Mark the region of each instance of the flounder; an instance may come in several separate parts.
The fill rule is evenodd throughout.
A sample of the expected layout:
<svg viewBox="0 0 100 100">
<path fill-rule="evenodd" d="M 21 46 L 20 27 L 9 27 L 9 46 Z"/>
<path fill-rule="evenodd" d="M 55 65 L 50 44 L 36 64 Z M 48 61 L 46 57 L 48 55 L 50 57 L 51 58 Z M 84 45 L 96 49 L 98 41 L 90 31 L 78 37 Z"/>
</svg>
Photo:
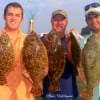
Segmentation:
<svg viewBox="0 0 100 100">
<path fill-rule="evenodd" d="M 100 82 L 100 37 L 99 36 L 97 37 L 94 33 L 92 36 L 91 35 L 89 39 L 88 39 L 86 44 L 84 48 L 83 47 L 82 58 L 82 63 L 84 67 L 85 73 L 86 71 L 87 80 L 87 84 L 88 86 L 86 87 L 90 88 L 88 90 L 94 89 L 93 88 L 94 86 Z"/>
<path fill-rule="evenodd" d="M 14 60 L 14 52 L 13 47 L 9 38 L 8 34 L 4 33 L 2 35 L 1 33 L 0 40 L 0 85 L 8 84 L 7 83 L 7 81 L 5 77 L 5 74 L 10 71 L 11 66 L 12 67 Z"/>
<path fill-rule="evenodd" d="M 22 53 L 22 58 L 24 66 L 30 77 L 32 81 L 33 86 L 31 91 L 35 97 L 36 96 L 43 94 L 42 93 L 41 82 L 44 78 L 47 71 L 46 71 L 48 68 L 47 69 L 48 65 L 48 58 L 46 49 L 44 45 L 41 41 L 39 37 L 38 37 L 36 32 L 33 31 L 31 32 L 27 35 L 25 39 L 23 48 Z"/>
<path fill-rule="evenodd" d="M 78 66 L 79 63 L 81 58 L 81 50 L 80 45 L 73 32 L 69 33 L 70 35 L 70 41 L 68 38 L 69 41 L 67 43 L 67 53 L 70 60 L 74 65 L 74 66 Z"/>
<path fill-rule="evenodd" d="M 50 42 L 49 43 L 46 39 L 43 41 L 45 46 L 46 46 L 48 55 L 49 63 L 49 67 L 48 78 L 50 79 L 49 90 L 51 91 L 55 91 L 53 92 L 57 91 L 61 91 L 60 90 L 59 82 L 58 81 L 62 74 L 63 74 L 65 66 L 65 60 L 64 49 L 61 43 L 61 39 L 55 34 L 57 33 L 54 33 L 50 32 L 47 36 L 47 37 Z"/>
</svg>

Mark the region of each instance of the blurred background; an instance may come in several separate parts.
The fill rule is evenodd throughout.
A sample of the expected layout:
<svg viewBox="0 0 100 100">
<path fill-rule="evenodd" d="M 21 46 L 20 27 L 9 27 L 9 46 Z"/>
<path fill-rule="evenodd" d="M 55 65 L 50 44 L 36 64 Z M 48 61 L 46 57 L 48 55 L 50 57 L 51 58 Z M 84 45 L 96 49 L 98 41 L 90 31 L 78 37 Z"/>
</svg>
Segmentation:
<svg viewBox="0 0 100 100">
<path fill-rule="evenodd" d="M 51 15 L 53 10 L 59 9 L 63 9 L 67 11 L 68 15 L 68 20 L 69 20 L 67 29 L 65 30 L 68 31 L 72 28 L 76 28 L 80 34 L 81 32 L 82 34 L 85 38 L 86 40 L 88 36 L 87 32 L 88 34 L 90 31 L 87 27 L 85 21 L 84 6 L 88 4 L 89 3 L 96 2 L 100 3 L 100 0 L 0 0 L 0 10 L 1 8 L 0 15 L 0 29 L 3 28 L 4 24 L 3 13 L 4 7 L 10 2 L 18 2 L 23 6 L 24 10 L 24 20 L 21 26 L 22 30 L 26 33 L 28 33 L 29 27 L 29 22 L 32 17 L 34 20 L 34 29 L 37 33 L 39 35 L 44 32 L 47 32 L 51 30 Z M 81 42 L 82 48 L 84 43 L 82 40 Z"/>
</svg>

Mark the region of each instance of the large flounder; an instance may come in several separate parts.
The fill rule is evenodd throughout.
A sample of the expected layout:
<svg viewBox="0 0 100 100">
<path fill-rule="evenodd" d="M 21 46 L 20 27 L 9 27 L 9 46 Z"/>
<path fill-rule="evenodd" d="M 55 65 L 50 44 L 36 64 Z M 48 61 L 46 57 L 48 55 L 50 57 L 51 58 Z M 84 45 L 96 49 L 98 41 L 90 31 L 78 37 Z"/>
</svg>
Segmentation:
<svg viewBox="0 0 100 100">
<path fill-rule="evenodd" d="M 39 37 L 38 37 L 36 32 L 33 31 L 29 33 L 26 37 L 24 42 L 24 46 L 22 52 L 22 57 L 24 66 L 26 69 L 26 70 L 30 76 L 30 77 L 32 81 L 33 86 L 31 92 L 32 90 L 33 95 L 40 95 L 42 94 L 41 83 L 41 82 L 45 76 L 47 67 L 48 67 L 48 58 L 46 49 L 44 45 L 41 41 Z"/>
<path fill-rule="evenodd" d="M 7 83 L 7 81 L 5 77 L 5 74 L 10 71 L 11 68 L 13 64 L 14 60 L 14 52 L 13 47 L 9 38 L 8 34 L 4 33 L 2 35 L 1 33 L 0 40 L 0 85 L 8 84 Z"/>
<path fill-rule="evenodd" d="M 55 34 L 57 33 L 54 33 L 50 32 L 47 36 L 47 37 L 50 42 L 49 43 L 46 39 L 43 41 L 47 49 L 48 56 L 49 60 L 49 67 L 48 78 L 50 79 L 49 90 L 52 91 L 60 91 L 59 81 L 58 83 L 58 81 L 62 74 L 63 74 L 65 66 L 65 60 L 64 49 L 61 43 L 61 39 Z"/>
<path fill-rule="evenodd" d="M 88 92 L 90 90 L 91 93 L 92 91 L 91 95 L 93 92 L 92 90 L 94 86 L 100 82 L 100 37 L 99 36 L 97 37 L 94 33 L 87 41 L 87 42 L 84 48 L 83 47 L 82 58 L 82 63 L 84 67 L 84 69 L 86 73 L 87 78 L 87 82 Z"/>
</svg>

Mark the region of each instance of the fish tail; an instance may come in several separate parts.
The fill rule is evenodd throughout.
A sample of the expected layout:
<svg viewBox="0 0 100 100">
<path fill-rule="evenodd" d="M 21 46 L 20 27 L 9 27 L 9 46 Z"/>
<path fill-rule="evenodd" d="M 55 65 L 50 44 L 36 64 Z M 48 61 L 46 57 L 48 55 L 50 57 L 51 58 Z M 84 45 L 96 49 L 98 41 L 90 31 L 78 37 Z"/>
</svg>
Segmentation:
<svg viewBox="0 0 100 100">
<path fill-rule="evenodd" d="M 57 81 L 51 81 L 49 85 L 49 91 L 54 91 L 52 92 L 60 91 L 60 89 L 59 82 Z"/>
<path fill-rule="evenodd" d="M 43 92 L 42 89 L 39 84 L 35 84 L 35 86 L 33 83 L 33 86 L 31 90 L 31 93 L 35 96 L 41 96 Z"/>
</svg>

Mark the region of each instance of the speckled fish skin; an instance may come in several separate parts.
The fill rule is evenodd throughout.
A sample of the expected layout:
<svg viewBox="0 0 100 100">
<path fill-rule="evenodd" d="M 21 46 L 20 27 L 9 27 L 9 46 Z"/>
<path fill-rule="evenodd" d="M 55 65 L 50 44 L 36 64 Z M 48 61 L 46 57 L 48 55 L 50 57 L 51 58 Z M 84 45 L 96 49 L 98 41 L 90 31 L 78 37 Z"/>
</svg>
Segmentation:
<svg viewBox="0 0 100 100">
<path fill-rule="evenodd" d="M 86 73 L 88 84 L 88 88 L 91 88 L 91 90 L 94 86 L 95 85 L 100 82 L 100 39 L 99 35 L 98 38 L 95 34 L 93 35 L 87 40 L 87 44 L 85 46 L 83 50 L 82 57 L 82 62 Z"/>
<path fill-rule="evenodd" d="M 34 96 L 40 95 L 42 94 L 42 90 L 40 84 L 41 81 L 43 80 L 46 66 L 48 66 L 48 61 L 47 63 L 48 59 L 46 49 L 46 47 L 44 50 L 44 45 L 41 41 L 39 37 L 38 37 L 36 32 L 32 31 L 32 32 L 28 34 L 26 38 L 25 37 L 24 46 L 22 52 L 22 56 L 24 67 L 25 67 L 33 82 L 33 85 L 32 92 Z"/>
<path fill-rule="evenodd" d="M 55 91 L 53 92 L 57 91 L 60 91 L 60 87 L 58 81 L 64 71 L 65 66 L 65 62 L 64 49 L 61 43 L 61 39 L 55 34 L 57 33 L 52 33 L 51 31 L 48 35 L 48 39 L 52 42 L 49 43 L 49 42 L 45 40 L 44 43 L 47 49 L 49 61 L 49 69 L 48 76 L 50 80 L 49 89 L 51 91 Z"/>
<path fill-rule="evenodd" d="M 81 58 L 81 49 L 77 39 L 75 37 L 72 32 L 68 34 L 72 35 L 71 36 L 70 39 L 71 37 L 71 50 L 72 54 L 71 52 L 72 56 L 72 61 L 76 67 L 79 63 Z"/>
<path fill-rule="evenodd" d="M 8 84 L 7 83 L 7 79 L 6 81 L 5 74 L 9 71 L 10 71 L 11 66 L 12 67 L 14 60 L 14 52 L 13 47 L 10 41 L 8 34 L 4 33 L 0 36 L 0 85 Z"/>
</svg>

